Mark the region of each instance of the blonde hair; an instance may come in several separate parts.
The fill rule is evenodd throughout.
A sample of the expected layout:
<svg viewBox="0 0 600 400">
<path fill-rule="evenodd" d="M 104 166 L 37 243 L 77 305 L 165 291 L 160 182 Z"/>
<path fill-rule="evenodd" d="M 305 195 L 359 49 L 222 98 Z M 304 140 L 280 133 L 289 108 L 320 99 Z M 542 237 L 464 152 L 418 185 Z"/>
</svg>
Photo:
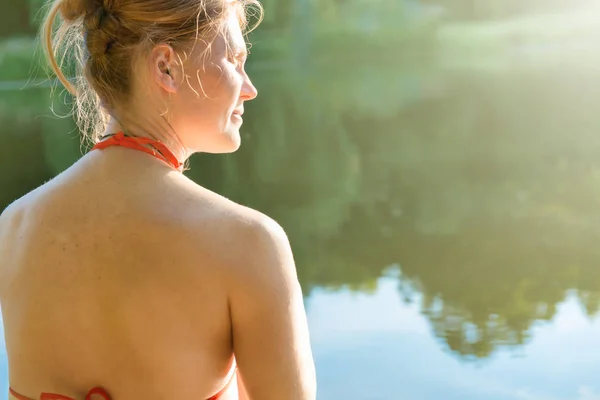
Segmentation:
<svg viewBox="0 0 600 400">
<path fill-rule="evenodd" d="M 47 14 L 41 29 L 41 40 L 52 71 L 68 91 L 74 96 L 73 113 L 78 127 L 86 138 L 94 142 L 98 140 L 116 106 L 125 103 L 131 92 L 134 62 L 139 55 L 147 54 L 155 45 L 163 43 L 171 45 L 176 51 L 185 49 L 210 32 L 223 28 L 229 6 L 235 3 L 239 5 L 238 18 L 243 30 L 247 33 L 254 29 L 262 21 L 263 9 L 258 0 L 50 0 Z M 64 69 L 73 73 L 73 81 L 67 79 Z M 256 22 L 250 27 L 248 21 L 252 17 Z M 55 24 L 58 15 L 62 18 L 59 24 Z"/>
</svg>

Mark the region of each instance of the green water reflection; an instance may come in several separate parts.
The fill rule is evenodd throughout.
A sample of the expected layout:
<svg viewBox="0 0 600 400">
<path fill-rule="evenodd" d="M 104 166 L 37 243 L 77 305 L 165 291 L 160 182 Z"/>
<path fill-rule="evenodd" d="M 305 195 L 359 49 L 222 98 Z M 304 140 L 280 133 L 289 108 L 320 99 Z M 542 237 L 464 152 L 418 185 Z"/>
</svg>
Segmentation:
<svg viewBox="0 0 600 400">
<path fill-rule="evenodd" d="M 598 157 L 600 120 L 595 109 L 600 97 L 595 90 L 600 74 L 525 72 L 513 72 L 502 75 L 454 76 L 431 72 L 428 76 L 406 75 L 399 78 L 390 71 L 372 69 L 346 76 L 324 74 L 308 78 L 317 87 L 325 88 L 321 96 L 311 96 L 311 86 L 299 92 L 284 73 L 279 80 L 256 74 L 262 97 L 248 105 L 243 148 L 235 155 L 196 155 L 189 175 L 198 182 L 243 203 L 272 215 L 288 230 L 297 255 L 301 280 L 308 296 L 314 287 L 347 287 L 368 292 L 385 267 L 396 262 L 413 283 L 406 293 L 408 299 L 414 291 L 424 294 L 423 307 L 439 334 L 460 355 L 488 356 L 497 344 L 521 344 L 527 337 L 527 330 L 534 320 L 552 318 L 556 303 L 564 298 L 566 289 L 576 288 L 589 315 L 598 312 L 600 284 L 595 243 L 598 235 L 600 163 Z M 2 128 L 0 151 L 0 207 L 56 174 L 82 154 L 71 123 L 50 116 L 45 90 L 30 90 L 17 93 L 5 93 L 0 101 Z M 476 340 L 467 340 L 467 331 L 477 331 Z"/>
<path fill-rule="evenodd" d="M 377 293 L 377 283 L 392 264 L 402 276 L 393 286 L 407 308 L 413 304 L 431 327 L 425 334 L 438 338 L 438 347 L 462 361 L 486 359 L 534 340 L 535 325 L 555 318 L 558 306 L 568 298 L 580 306 L 591 321 L 597 315 L 600 302 L 600 251 L 595 248 L 600 235 L 600 118 L 598 114 L 600 74 L 589 70 L 514 69 L 499 73 L 454 73 L 434 68 L 398 70 L 375 67 L 343 72 L 330 68 L 296 76 L 286 71 L 253 72 L 261 96 L 247 107 L 242 149 L 234 155 L 195 155 L 189 175 L 197 182 L 276 218 L 288 231 L 295 251 L 301 281 L 309 304 L 315 293 Z M 47 90 L 35 89 L 0 94 L 0 207 L 60 172 L 82 154 L 71 123 L 51 117 Z M 384 394 L 361 398 L 397 398 Z M 327 393 L 329 377 L 320 382 Z M 353 343 L 367 347 L 376 343 Z M 383 303 L 381 307 L 400 307 Z"/>
</svg>

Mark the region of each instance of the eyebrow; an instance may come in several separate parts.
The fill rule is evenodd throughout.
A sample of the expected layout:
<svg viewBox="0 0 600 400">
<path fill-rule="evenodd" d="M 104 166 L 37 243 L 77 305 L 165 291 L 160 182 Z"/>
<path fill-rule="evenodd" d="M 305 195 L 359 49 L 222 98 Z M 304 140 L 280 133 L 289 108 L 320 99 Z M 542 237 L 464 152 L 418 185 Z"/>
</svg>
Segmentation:
<svg viewBox="0 0 600 400">
<path fill-rule="evenodd" d="M 241 55 L 247 57 L 249 53 L 249 50 L 246 43 L 240 44 L 241 43 L 235 41 L 230 37 L 228 37 L 226 42 L 229 49 L 232 53 L 238 56 Z"/>
<path fill-rule="evenodd" d="M 235 54 L 237 56 L 242 56 L 247 57 L 249 53 L 248 48 L 245 46 L 241 46 L 231 43 L 230 44 L 230 48 L 234 55 Z"/>
</svg>

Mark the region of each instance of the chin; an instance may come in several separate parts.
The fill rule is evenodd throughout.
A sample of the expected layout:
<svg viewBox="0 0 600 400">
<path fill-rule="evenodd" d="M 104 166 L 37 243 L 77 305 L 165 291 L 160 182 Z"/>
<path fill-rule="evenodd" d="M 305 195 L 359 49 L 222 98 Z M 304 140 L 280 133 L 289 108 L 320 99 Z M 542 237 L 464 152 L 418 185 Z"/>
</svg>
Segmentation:
<svg viewBox="0 0 600 400">
<path fill-rule="evenodd" d="M 236 152 L 240 148 L 241 144 L 241 138 L 239 132 L 233 132 L 229 133 L 224 133 L 220 135 L 209 143 L 202 143 L 204 144 L 198 147 L 200 152 L 215 154 L 226 154 Z"/>
<path fill-rule="evenodd" d="M 236 143 L 231 143 L 231 145 L 229 146 L 225 146 L 217 151 L 213 152 L 215 154 L 227 154 L 236 152 L 239 148 L 240 148 L 241 144 L 239 141 Z"/>
<path fill-rule="evenodd" d="M 240 148 L 241 144 L 241 137 L 239 131 L 235 131 L 237 132 L 225 133 L 223 136 L 222 145 L 222 149 L 221 153 L 232 153 L 236 151 Z"/>
</svg>

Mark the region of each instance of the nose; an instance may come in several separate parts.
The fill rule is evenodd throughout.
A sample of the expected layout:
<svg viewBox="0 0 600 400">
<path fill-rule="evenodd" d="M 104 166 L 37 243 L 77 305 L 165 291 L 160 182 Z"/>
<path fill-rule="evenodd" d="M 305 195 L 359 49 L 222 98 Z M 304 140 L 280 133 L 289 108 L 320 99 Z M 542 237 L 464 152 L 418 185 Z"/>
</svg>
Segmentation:
<svg viewBox="0 0 600 400">
<path fill-rule="evenodd" d="M 256 88 L 251 81 L 248 75 L 244 73 L 244 82 L 242 86 L 241 95 L 242 96 L 240 96 L 242 100 L 247 101 L 252 100 L 256 98 L 258 94 L 258 92 Z"/>
</svg>

